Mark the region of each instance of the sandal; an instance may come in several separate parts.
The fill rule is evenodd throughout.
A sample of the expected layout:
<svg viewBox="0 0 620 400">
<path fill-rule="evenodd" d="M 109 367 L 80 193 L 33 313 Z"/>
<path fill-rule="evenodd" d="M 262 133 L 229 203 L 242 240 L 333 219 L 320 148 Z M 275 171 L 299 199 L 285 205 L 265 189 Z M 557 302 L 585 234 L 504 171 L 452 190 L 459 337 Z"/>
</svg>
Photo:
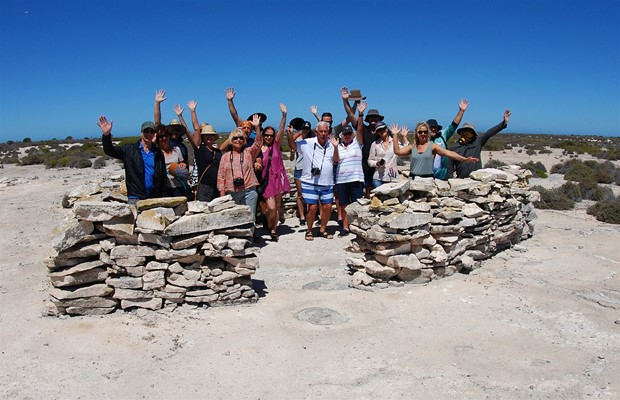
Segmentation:
<svg viewBox="0 0 620 400">
<path fill-rule="evenodd" d="M 312 232 L 309 230 L 307 230 L 305 236 L 305 240 L 309 241 L 313 241 L 314 239 Z"/>
<path fill-rule="evenodd" d="M 279 241 L 278 240 L 278 236 L 275 232 L 271 232 L 273 233 L 270 233 L 271 240 L 275 242 Z"/>
<path fill-rule="evenodd" d="M 322 238 L 329 239 L 333 239 L 333 235 L 330 234 L 325 231 L 321 232 L 319 232 L 319 234 Z"/>
</svg>

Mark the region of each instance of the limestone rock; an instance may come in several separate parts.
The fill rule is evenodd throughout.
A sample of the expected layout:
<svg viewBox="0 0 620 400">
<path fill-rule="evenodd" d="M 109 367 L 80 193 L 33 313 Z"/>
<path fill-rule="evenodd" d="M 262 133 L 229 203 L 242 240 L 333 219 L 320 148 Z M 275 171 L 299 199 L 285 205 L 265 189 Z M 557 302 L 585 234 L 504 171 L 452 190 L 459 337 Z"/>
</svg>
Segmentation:
<svg viewBox="0 0 620 400">
<path fill-rule="evenodd" d="M 150 229 L 156 231 L 162 231 L 176 219 L 175 211 L 169 208 L 155 207 L 141 212 L 138 216 L 136 222 L 136 227 L 146 229 Z"/>
<path fill-rule="evenodd" d="M 106 221 L 116 217 L 133 216 L 133 211 L 134 207 L 127 204 L 113 202 L 93 201 L 84 201 L 82 202 L 76 202 L 73 208 L 73 212 L 79 220 L 86 220 L 96 222 Z"/>
<path fill-rule="evenodd" d="M 136 204 L 138 211 L 142 212 L 142 211 L 154 208 L 173 208 L 183 204 L 187 203 L 187 198 L 184 196 L 180 196 L 178 197 L 174 197 L 152 198 L 148 199 L 140 200 Z"/>
<path fill-rule="evenodd" d="M 50 290 L 50 295 L 55 298 L 59 300 L 73 299 L 91 297 L 105 297 L 111 295 L 114 291 L 114 289 L 105 284 L 97 284 L 85 287 L 81 287 L 74 290 L 63 290 L 55 288 Z"/>
<path fill-rule="evenodd" d="M 199 232 L 206 232 L 218 229 L 222 229 L 254 222 L 254 216 L 248 206 L 238 206 L 221 211 L 217 213 L 186 215 L 180 218 L 168 226 L 163 232 L 169 236 L 176 236 Z"/>
<path fill-rule="evenodd" d="M 89 221 L 80 221 L 73 219 L 63 226 L 56 229 L 52 232 L 52 239 L 51 239 L 53 248 L 58 252 L 68 249 L 81 241 L 83 237 L 92 233 L 94 229 L 93 223 Z"/>
</svg>

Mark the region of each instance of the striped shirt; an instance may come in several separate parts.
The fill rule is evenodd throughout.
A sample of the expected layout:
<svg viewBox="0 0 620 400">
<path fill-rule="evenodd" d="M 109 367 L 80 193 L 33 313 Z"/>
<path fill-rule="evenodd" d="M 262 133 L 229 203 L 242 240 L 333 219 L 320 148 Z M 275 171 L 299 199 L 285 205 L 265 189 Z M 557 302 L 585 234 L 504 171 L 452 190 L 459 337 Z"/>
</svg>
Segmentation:
<svg viewBox="0 0 620 400">
<path fill-rule="evenodd" d="M 345 146 L 342 142 L 338 147 L 339 161 L 336 174 L 336 184 L 352 182 L 364 182 L 364 175 L 362 163 L 362 148 L 355 138 L 349 145 Z"/>
</svg>

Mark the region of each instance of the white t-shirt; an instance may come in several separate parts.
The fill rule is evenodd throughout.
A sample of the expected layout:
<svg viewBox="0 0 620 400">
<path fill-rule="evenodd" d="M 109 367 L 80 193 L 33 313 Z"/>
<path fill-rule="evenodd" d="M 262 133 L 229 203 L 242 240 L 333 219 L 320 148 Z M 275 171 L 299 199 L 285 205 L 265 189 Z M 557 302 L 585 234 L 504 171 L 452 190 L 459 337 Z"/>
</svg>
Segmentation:
<svg viewBox="0 0 620 400">
<path fill-rule="evenodd" d="M 301 182 L 326 186 L 334 186 L 333 162 L 334 148 L 327 139 L 324 146 L 319 145 L 317 137 L 307 139 L 296 142 L 298 153 L 303 154 L 303 160 Z M 311 172 L 313 168 L 320 168 L 320 174 L 313 176 Z"/>
</svg>

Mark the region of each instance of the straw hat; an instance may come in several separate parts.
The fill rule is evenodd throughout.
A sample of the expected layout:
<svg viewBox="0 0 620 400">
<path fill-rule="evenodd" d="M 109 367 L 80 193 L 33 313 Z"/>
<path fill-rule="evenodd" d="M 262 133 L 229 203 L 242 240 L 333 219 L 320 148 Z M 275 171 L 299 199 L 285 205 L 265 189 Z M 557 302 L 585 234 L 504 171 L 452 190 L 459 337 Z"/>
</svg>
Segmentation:
<svg viewBox="0 0 620 400">
<path fill-rule="evenodd" d="M 214 135 L 219 136 L 219 135 L 210 124 L 206 124 L 206 123 L 201 125 L 201 135 Z"/>
</svg>

